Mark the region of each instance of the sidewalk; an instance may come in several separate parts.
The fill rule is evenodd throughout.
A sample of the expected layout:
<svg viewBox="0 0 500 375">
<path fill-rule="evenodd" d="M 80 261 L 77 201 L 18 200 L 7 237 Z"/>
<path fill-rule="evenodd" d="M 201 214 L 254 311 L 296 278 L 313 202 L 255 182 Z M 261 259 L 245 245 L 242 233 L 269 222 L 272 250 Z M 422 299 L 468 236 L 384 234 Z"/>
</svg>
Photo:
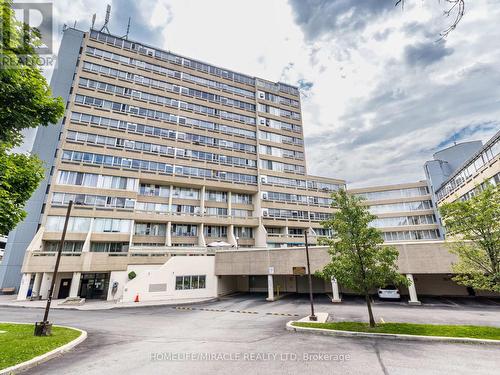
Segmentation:
<svg viewBox="0 0 500 375">
<path fill-rule="evenodd" d="M 97 310 L 107 310 L 119 308 L 129 308 L 151 306 L 175 306 L 185 304 L 192 304 L 215 301 L 218 298 L 200 298 L 196 299 L 175 299 L 154 301 L 134 302 L 103 301 L 99 300 L 91 300 L 87 301 L 82 305 L 60 305 L 65 300 L 59 299 L 53 299 L 51 305 L 51 309 L 61 309 L 84 310 L 94 311 Z M 35 308 L 45 308 L 46 304 L 46 300 L 36 301 L 17 301 L 15 295 L 0 295 L 0 307 L 12 307 Z"/>
</svg>

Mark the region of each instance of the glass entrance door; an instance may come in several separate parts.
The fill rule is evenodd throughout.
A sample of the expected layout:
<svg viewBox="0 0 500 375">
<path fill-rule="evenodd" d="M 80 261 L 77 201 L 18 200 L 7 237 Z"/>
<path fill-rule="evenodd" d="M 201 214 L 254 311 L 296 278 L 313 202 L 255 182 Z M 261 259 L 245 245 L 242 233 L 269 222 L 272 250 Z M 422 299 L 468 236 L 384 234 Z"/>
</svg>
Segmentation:
<svg viewBox="0 0 500 375">
<path fill-rule="evenodd" d="M 109 284 L 110 273 L 83 273 L 81 277 L 80 290 L 79 296 L 82 298 L 91 299 L 107 299 L 108 288 Z"/>
</svg>

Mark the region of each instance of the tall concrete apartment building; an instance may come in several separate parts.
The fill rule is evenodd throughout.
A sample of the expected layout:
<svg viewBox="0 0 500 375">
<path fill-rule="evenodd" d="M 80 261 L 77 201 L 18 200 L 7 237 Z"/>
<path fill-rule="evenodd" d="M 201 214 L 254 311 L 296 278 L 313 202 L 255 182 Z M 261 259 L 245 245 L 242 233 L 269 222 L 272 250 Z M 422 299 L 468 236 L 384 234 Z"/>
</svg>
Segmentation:
<svg viewBox="0 0 500 375">
<path fill-rule="evenodd" d="M 381 230 L 384 238 L 385 242 L 431 240 L 437 240 L 442 238 L 442 231 L 438 222 L 435 207 L 433 203 L 431 194 L 426 181 L 420 181 L 418 182 L 394 185 L 379 186 L 355 189 L 351 189 L 350 192 L 364 199 L 363 204 L 370 206 L 370 212 L 378 217 L 370 224 Z"/>
<path fill-rule="evenodd" d="M 127 264 L 163 264 L 171 252 L 178 255 L 193 254 L 197 248 L 229 244 L 235 248 L 303 246 L 304 230 L 309 230 L 318 236 L 327 235 L 319 223 L 331 213 L 331 192 L 345 186 L 344 181 L 307 175 L 300 98 L 297 87 L 245 75 L 156 48 L 97 31 L 84 32 L 68 27 L 64 32 L 57 65 L 51 84 L 54 95 L 63 97 L 66 103 L 65 117 L 59 124 L 39 129 L 33 152 L 38 154 L 49 168 L 44 182 L 27 205 L 28 218 L 9 235 L 5 261 L 0 270 L 0 287 L 12 287 L 19 283 L 21 266 L 25 257 L 23 271 L 34 289 L 47 289 L 55 250 L 62 231 L 67 206 L 70 199 L 75 202 L 64 251 L 73 257 L 65 256 L 63 270 L 72 270 L 57 283 L 60 298 L 72 294 L 84 295 L 89 285 L 108 285 L 111 271 L 126 270 Z M 153 252 L 162 250 L 155 259 L 140 255 L 141 251 Z"/>
</svg>

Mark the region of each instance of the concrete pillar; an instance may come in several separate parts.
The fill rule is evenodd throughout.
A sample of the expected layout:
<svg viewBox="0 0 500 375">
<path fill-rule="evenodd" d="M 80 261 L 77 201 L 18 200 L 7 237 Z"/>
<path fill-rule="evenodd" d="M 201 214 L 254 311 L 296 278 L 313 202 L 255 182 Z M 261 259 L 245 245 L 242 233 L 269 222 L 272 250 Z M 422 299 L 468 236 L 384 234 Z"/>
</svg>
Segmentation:
<svg viewBox="0 0 500 375">
<path fill-rule="evenodd" d="M 90 251 L 91 239 L 92 232 L 93 230 L 94 218 L 91 218 L 90 224 L 89 226 L 89 230 L 86 237 L 85 241 L 82 248 L 82 252 L 88 252 Z"/>
<path fill-rule="evenodd" d="M 268 276 L 268 297 L 265 299 L 268 301 L 274 301 L 274 289 L 273 280 L 273 276 L 274 275 L 270 274 Z"/>
<path fill-rule="evenodd" d="M 135 220 L 132 220 L 131 223 L 131 225 L 129 237 L 129 251 L 133 244 L 133 238 L 135 231 Z"/>
<path fill-rule="evenodd" d="M 331 276 L 332 294 L 332 302 L 336 303 L 340 303 L 341 302 L 341 298 L 339 292 L 338 282 L 337 282 L 336 278 L 332 277 Z"/>
<path fill-rule="evenodd" d="M 24 273 L 22 277 L 17 297 L 17 300 L 26 300 L 27 298 L 30 284 L 32 275 L 31 273 Z"/>
<path fill-rule="evenodd" d="M 170 190 L 169 194 L 168 207 L 169 205 L 168 209 L 170 213 L 172 213 L 172 209 L 173 195 L 173 185 L 170 185 Z"/>
<path fill-rule="evenodd" d="M 255 242 L 255 246 L 258 247 L 267 247 L 267 232 L 264 226 L 265 225 L 260 224 L 257 228 L 256 227 L 254 232 Z"/>
<path fill-rule="evenodd" d="M 204 185 L 201 190 L 200 205 L 200 215 L 203 216 L 204 216 L 205 212 L 205 195 L 206 189 Z"/>
<path fill-rule="evenodd" d="M 418 299 L 418 298 L 413 277 L 413 275 L 411 274 L 406 274 L 406 278 L 410 281 L 410 285 L 408 287 L 410 299 L 409 300 L 409 304 L 414 305 L 421 305 L 421 303 Z"/>
<path fill-rule="evenodd" d="M 206 243 L 204 235 L 204 225 L 202 222 L 198 227 L 198 246 L 202 247 L 206 247 Z"/>
<path fill-rule="evenodd" d="M 235 247 L 238 246 L 237 240 L 235 235 L 234 234 L 234 224 L 233 226 L 232 224 L 228 226 L 227 233 L 228 242 Z"/>
<path fill-rule="evenodd" d="M 40 290 L 40 295 L 42 299 L 47 299 L 52 278 L 52 273 L 43 273 Z"/>
<path fill-rule="evenodd" d="M 34 297 L 38 297 L 40 294 L 40 288 L 43 275 L 43 273 L 36 273 L 35 276 L 32 292 L 32 296 Z"/>
<path fill-rule="evenodd" d="M 171 247 L 172 245 L 172 233 L 171 226 L 172 228 L 172 224 L 169 220 L 169 222 L 167 222 L 166 231 L 166 246 Z"/>
<path fill-rule="evenodd" d="M 78 297 L 80 282 L 81 277 L 81 273 L 79 272 L 74 272 L 72 278 L 69 295 L 70 298 Z"/>
</svg>

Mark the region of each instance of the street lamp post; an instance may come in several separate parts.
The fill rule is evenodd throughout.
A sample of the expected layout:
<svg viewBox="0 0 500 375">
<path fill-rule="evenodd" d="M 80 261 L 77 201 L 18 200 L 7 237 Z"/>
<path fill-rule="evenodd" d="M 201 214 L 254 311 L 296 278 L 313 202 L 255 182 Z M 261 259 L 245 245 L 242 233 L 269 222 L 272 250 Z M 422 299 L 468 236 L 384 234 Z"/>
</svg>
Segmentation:
<svg viewBox="0 0 500 375">
<path fill-rule="evenodd" d="M 51 334 L 52 324 L 48 322 L 48 317 L 53 296 L 55 284 L 56 279 L 64 243 L 70 216 L 73 204 L 73 200 L 70 200 L 68 206 L 64 225 L 61 239 L 58 246 L 56 261 L 47 300 L 43 321 L 35 323 L 35 329 L 34 336 L 47 336 Z"/>
<path fill-rule="evenodd" d="M 307 235 L 308 229 L 306 229 L 304 233 L 305 239 L 305 248 L 306 252 L 307 268 L 308 275 L 309 289 L 309 294 L 311 309 L 311 315 L 309 316 L 309 320 L 312 321 L 317 321 L 317 317 L 314 313 L 313 293 L 312 290 L 312 279 L 310 267 L 309 252 L 308 239 Z"/>
</svg>

